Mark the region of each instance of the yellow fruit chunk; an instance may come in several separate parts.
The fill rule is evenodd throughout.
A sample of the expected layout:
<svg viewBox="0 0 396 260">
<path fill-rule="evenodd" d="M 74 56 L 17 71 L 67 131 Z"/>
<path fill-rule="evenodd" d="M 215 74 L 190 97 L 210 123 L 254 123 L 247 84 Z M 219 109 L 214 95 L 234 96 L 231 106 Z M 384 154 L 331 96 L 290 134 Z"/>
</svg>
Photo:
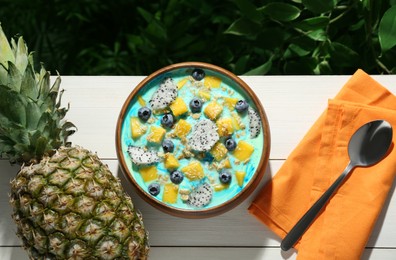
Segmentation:
<svg viewBox="0 0 396 260">
<path fill-rule="evenodd" d="M 209 119 L 214 120 L 220 115 L 223 109 L 223 107 L 219 104 L 217 102 L 213 101 L 208 104 L 204 110 L 205 115 L 209 118 Z"/>
<path fill-rule="evenodd" d="M 204 178 L 205 175 L 204 174 L 203 168 L 200 162 L 198 161 L 192 161 L 186 166 L 181 169 L 181 170 L 189 180 L 198 180 Z"/>
<path fill-rule="evenodd" d="M 164 162 L 165 168 L 170 169 L 175 169 L 179 167 L 179 162 L 175 157 L 174 155 L 170 153 L 166 153 L 164 157 Z"/>
<path fill-rule="evenodd" d="M 139 173 L 140 173 L 144 181 L 145 182 L 149 182 L 157 179 L 158 177 L 157 167 L 153 165 L 154 166 L 150 166 L 142 168 L 139 169 Z"/>
<path fill-rule="evenodd" d="M 143 107 L 146 106 L 146 102 L 140 95 L 136 98 L 138 99 L 138 103 Z"/>
<path fill-rule="evenodd" d="M 244 180 L 246 173 L 247 172 L 241 171 L 236 171 L 235 174 L 238 185 L 241 187 L 243 186 Z"/>
<path fill-rule="evenodd" d="M 152 143 L 157 143 L 157 144 L 161 143 L 164 136 L 166 132 L 167 131 L 163 128 L 159 126 L 151 126 L 150 128 L 150 132 L 147 137 L 146 140 Z"/>
<path fill-rule="evenodd" d="M 204 100 L 207 101 L 211 99 L 211 94 L 209 90 L 205 89 L 206 90 L 199 90 L 198 92 L 198 96 Z"/>
<path fill-rule="evenodd" d="M 231 168 L 231 164 L 229 159 L 228 158 L 226 159 L 222 162 L 223 167 L 226 168 Z"/>
<path fill-rule="evenodd" d="M 184 85 L 187 83 L 188 79 L 189 78 L 185 78 L 181 80 L 177 83 L 177 87 L 179 90 L 184 87 Z"/>
<path fill-rule="evenodd" d="M 176 185 L 172 183 L 166 183 L 164 187 L 163 196 L 162 198 L 163 202 L 173 204 L 177 202 L 178 190 L 179 189 L 178 185 Z"/>
<path fill-rule="evenodd" d="M 235 106 L 239 99 L 235 98 L 225 97 L 222 99 L 224 99 L 224 103 L 223 104 L 230 110 L 234 110 Z"/>
<path fill-rule="evenodd" d="M 219 136 L 227 136 L 231 135 L 234 131 L 233 125 L 232 123 L 232 119 L 230 118 L 222 118 L 218 120 L 217 120 L 216 124 L 218 129 L 218 132 Z"/>
<path fill-rule="evenodd" d="M 227 152 L 228 151 L 223 143 L 219 142 L 217 142 L 212 148 L 210 152 L 216 161 L 220 161 L 222 159 L 226 156 Z"/>
<path fill-rule="evenodd" d="M 219 88 L 221 83 L 221 79 L 217 77 L 213 76 L 206 76 L 204 80 L 204 85 L 209 88 Z"/>
<path fill-rule="evenodd" d="M 236 113 L 234 112 L 231 113 L 232 117 L 231 118 L 233 127 L 236 131 L 237 130 L 243 129 L 243 125 L 241 117 Z"/>
<path fill-rule="evenodd" d="M 147 131 L 147 127 L 143 125 L 140 121 L 140 119 L 136 117 L 132 117 L 130 121 L 130 126 L 131 130 L 132 138 L 135 139 L 143 135 Z"/>
<path fill-rule="evenodd" d="M 172 111 L 174 116 L 178 116 L 183 114 L 187 112 L 188 110 L 188 108 L 183 99 L 179 97 L 177 97 L 175 101 L 171 104 L 170 103 L 170 108 Z"/>
<path fill-rule="evenodd" d="M 175 126 L 174 130 L 174 134 L 178 137 L 181 138 L 185 137 L 190 131 L 191 129 L 191 124 L 186 121 L 187 120 L 181 119 L 180 119 Z"/>
<path fill-rule="evenodd" d="M 233 153 L 233 156 L 239 160 L 241 161 L 245 161 L 250 158 L 254 150 L 254 147 L 250 144 L 245 141 L 241 140 L 242 141 L 239 141 L 236 148 Z"/>
<path fill-rule="evenodd" d="M 218 192 L 219 191 L 223 190 L 229 187 L 229 185 L 227 184 L 217 183 L 219 184 L 215 184 L 213 187 L 214 191 Z"/>
</svg>

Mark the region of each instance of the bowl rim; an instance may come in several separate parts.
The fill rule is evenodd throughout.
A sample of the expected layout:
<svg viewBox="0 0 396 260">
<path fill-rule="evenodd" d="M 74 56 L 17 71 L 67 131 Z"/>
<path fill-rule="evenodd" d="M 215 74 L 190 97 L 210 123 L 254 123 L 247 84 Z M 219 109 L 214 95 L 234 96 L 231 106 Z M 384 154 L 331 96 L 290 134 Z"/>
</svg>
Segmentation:
<svg viewBox="0 0 396 260">
<path fill-rule="evenodd" d="M 144 201 L 163 212 L 177 217 L 190 218 L 207 218 L 222 214 L 234 208 L 244 201 L 256 188 L 263 178 L 269 159 L 271 138 L 268 120 L 264 109 L 259 99 L 250 87 L 240 78 L 231 72 L 216 65 L 202 62 L 182 62 L 169 65 L 158 70 L 145 77 L 132 91 L 128 96 L 123 105 L 117 120 L 116 131 L 116 151 L 121 170 L 126 177 L 132 184 L 133 188 Z M 190 210 L 173 207 L 161 201 L 154 199 L 138 185 L 128 168 L 122 151 L 121 136 L 122 125 L 129 106 L 136 94 L 148 83 L 156 77 L 167 72 L 183 68 L 199 68 L 211 70 L 221 74 L 236 82 L 246 93 L 251 98 L 257 109 L 262 120 L 263 138 L 264 146 L 260 160 L 255 172 L 247 185 L 237 194 L 232 198 L 216 206 L 206 209 Z"/>
</svg>

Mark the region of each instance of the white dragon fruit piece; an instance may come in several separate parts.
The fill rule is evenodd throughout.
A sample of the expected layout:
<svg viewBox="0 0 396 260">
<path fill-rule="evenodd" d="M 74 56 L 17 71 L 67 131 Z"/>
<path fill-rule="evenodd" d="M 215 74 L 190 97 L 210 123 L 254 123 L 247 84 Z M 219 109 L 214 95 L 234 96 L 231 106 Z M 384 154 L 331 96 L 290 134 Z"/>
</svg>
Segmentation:
<svg viewBox="0 0 396 260">
<path fill-rule="evenodd" d="M 149 101 L 151 108 L 155 110 L 159 110 L 163 109 L 167 107 L 176 99 L 177 95 L 177 87 L 174 82 L 172 78 L 165 78 L 160 84 L 159 88 L 156 90 Z"/>
<path fill-rule="evenodd" d="M 212 198 L 213 194 L 213 190 L 210 184 L 206 182 L 203 183 L 198 186 L 189 194 L 189 198 L 187 202 L 190 205 L 194 207 L 200 208 L 205 206 L 209 204 Z"/>
<path fill-rule="evenodd" d="M 261 121 L 259 113 L 255 110 L 253 108 L 249 107 L 248 109 L 249 127 L 250 134 L 250 138 L 254 138 L 258 136 L 260 134 L 261 126 Z"/>
<path fill-rule="evenodd" d="M 129 146 L 128 149 L 128 153 L 130 156 L 133 163 L 137 165 L 148 165 L 156 163 L 160 161 L 160 159 L 158 155 L 155 151 L 152 151 L 146 150 L 140 147 L 134 146 Z"/>
<path fill-rule="evenodd" d="M 194 150 L 198 152 L 205 152 L 210 150 L 215 144 L 219 139 L 219 137 L 215 123 L 208 119 L 202 119 L 204 120 L 200 120 L 197 124 L 195 124 L 192 132 L 189 138 L 188 145 Z"/>
</svg>

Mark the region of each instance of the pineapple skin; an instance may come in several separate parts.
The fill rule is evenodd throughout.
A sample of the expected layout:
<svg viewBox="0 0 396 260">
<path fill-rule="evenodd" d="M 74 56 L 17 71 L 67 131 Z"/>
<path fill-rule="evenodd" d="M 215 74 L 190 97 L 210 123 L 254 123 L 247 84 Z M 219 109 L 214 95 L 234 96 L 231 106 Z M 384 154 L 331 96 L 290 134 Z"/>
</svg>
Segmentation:
<svg viewBox="0 0 396 260">
<path fill-rule="evenodd" d="M 61 147 L 54 155 L 45 157 L 37 164 L 23 166 L 11 184 L 10 202 L 13 208 L 13 218 L 17 227 L 17 234 L 22 240 L 23 244 L 31 259 L 147 259 L 149 250 L 148 235 L 144 228 L 141 214 L 135 209 L 131 199 L 123 190 L 119 180 L 113 176 L 107 166 L 100 161 L 97 155 L 79 147 Z"/>
</svg>

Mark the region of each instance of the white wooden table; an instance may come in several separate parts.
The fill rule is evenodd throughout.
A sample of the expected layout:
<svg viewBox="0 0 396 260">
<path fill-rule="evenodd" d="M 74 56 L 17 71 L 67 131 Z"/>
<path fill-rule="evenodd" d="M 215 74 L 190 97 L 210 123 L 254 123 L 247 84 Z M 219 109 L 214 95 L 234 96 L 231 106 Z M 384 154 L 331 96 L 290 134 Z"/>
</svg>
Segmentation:
<svg viewBox="0 0 396 260">
<path fill-rule="evenodd" d="M 257 192 L 236 208 L 220 216 L 207 219 L 190 220 L 173 217 L 156 210 L 139 198 L 121 172 L 117 160 L 115 148 L 115 126 L 122 105 L 131 91 L 144 77 L 140 76 L 125 76 L 119 77 L 111 76 L 63 76 L 62 87 L 66 90 L 62 100 L 65 106 L 69 101 L 71 105 L 67 118 L 78 126 L 78 132 L 72 136 L 71 141 L 96 152 L 109 166 L 114 174 L 119 175 L 127 192 L 131 195 L 136 206 L 143 214 L 145 226 L 150 233 L 150 259 L 172 260 L 183 259 L 224 259 L 231 260 L 250 259 L 296 259 L 296 251 L 282 252 L 279 246 L 281 241 L 269 230 L 247 212 L 247 207 Z M 256 191 L 275 174 L 285 159 L 325 108 L 328 98 L 333 98 L 350 76 L 247 76 L 242 78 L 256 93 L 265 108 L 270 124 L 272 141 L 270 159 L 264 179 Z M 10 166 L 6 160 L 0 160 L 0 260 L 15 259 L 19 260 L 28 259 L 15 234 L 16 229 L 11 218 L 11 209 L 8 203 L 9 181 L 18 171 L 17 166 Z M 363 259 L 396 259 L 396 202 L 395 185 L 393 185 L 390 195 L 365 250 Z M 396 75 L 373 77 L 396 94 Z"/>
</svg>

